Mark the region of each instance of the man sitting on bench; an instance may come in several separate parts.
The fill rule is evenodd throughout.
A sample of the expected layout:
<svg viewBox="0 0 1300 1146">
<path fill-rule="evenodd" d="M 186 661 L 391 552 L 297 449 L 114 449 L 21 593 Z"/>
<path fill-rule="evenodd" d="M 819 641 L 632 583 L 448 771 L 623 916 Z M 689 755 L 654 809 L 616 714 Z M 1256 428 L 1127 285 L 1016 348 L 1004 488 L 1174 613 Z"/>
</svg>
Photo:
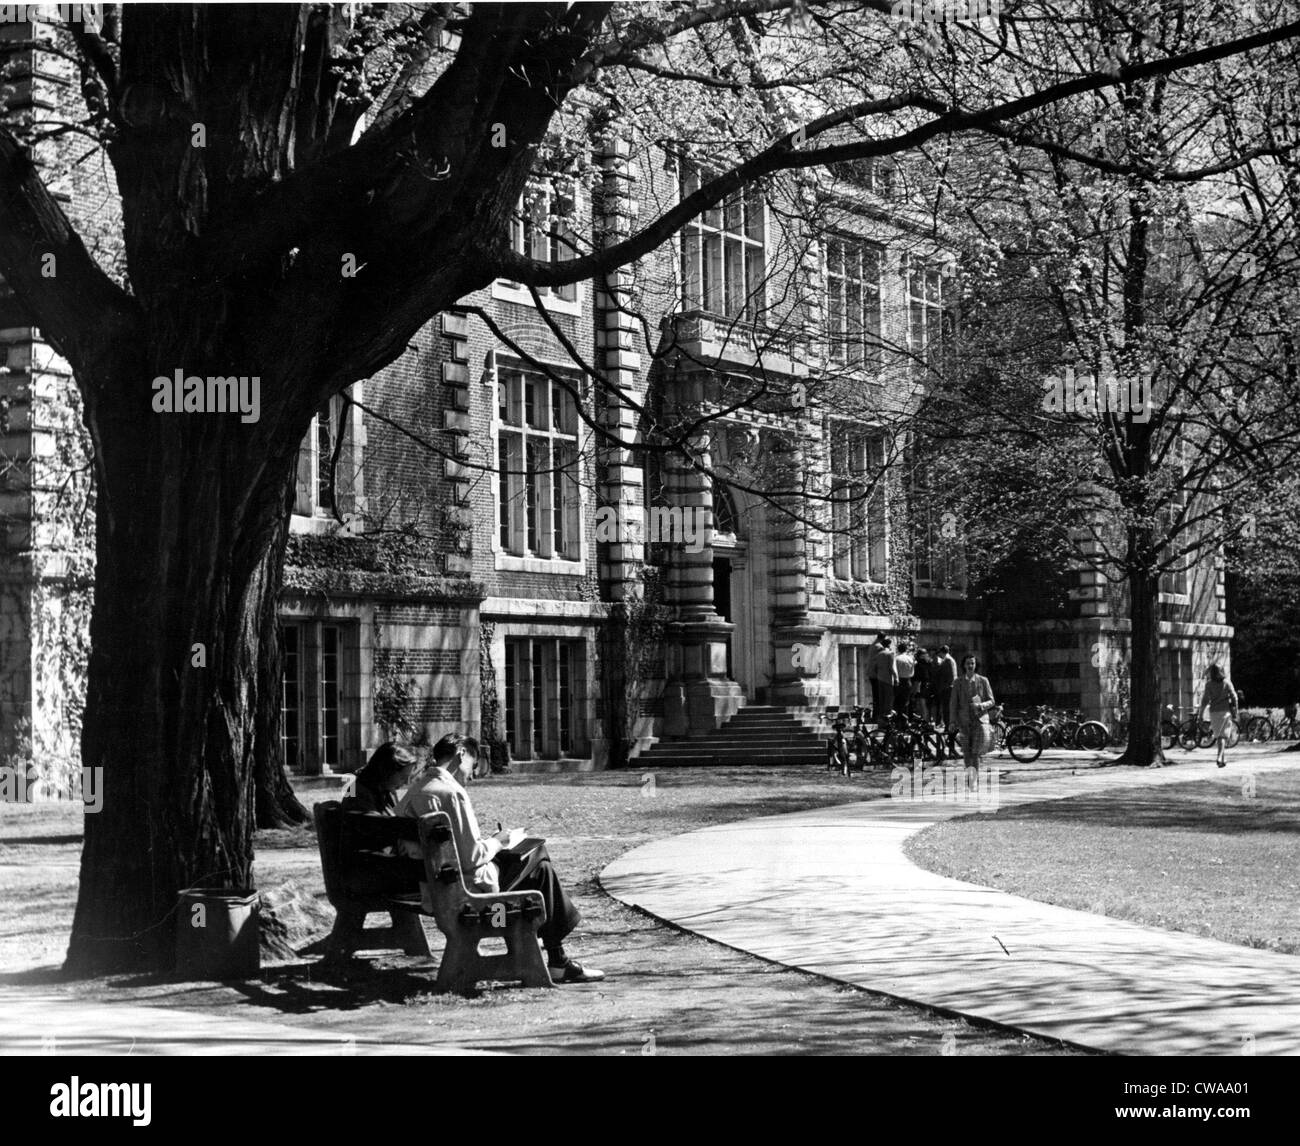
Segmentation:
<svg viewBox="0 0 1300 1146">
<path fill-rule="evenodd" d="M 538 890 L 543 895 L 548 921 L 538 929 L 553 980 L 564 983 L 594 982 L 605 977 L 603 972 L 580 964 L 566 954 L 562 940 L 573 931 L 582 917 L 565 892 L 543 845 L 527 864 L 513 853 L 503 853 L 503 840 L 494 836 L 483 837 L 465 786 L 474 775 L 479 749 L 476 739 L 450 734 L 442 738 L 433 749 L 434 765 L 415 777 L 397 808 L 397 816 L 417 817 L 436 811 L 449 815 L 466 884 L 473 890 L 490 894 L 503 890 Z M 419 858 L 419 846 L 403 840 L 399 845 L 404 855 Z"/>
</svg>

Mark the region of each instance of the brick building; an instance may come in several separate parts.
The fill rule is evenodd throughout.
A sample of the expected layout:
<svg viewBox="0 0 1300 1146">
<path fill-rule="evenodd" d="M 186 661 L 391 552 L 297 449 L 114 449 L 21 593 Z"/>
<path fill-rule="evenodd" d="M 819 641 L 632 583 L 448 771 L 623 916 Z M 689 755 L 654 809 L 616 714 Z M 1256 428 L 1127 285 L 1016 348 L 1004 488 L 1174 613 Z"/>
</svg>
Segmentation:
<svg viewBox="0 0 1300 1146">
<path fill-rule="evenodd" d="M 488 739 L 519 768 L 600 768 L 625 762 L 659 740 L 710 733 L 748 702 L 816 710 L 865 700 L 864 656 L 877 629 L 981 654 L 1001 698 L 1058 702 L 1113 720 L 1125 699 L 1123 602 L 1086 570 L 1058 569 L 997 616 L 967 593 L 960 541 L 907 472 L 906 413 L 953 327 L 951 253 L 919 239 L 888 166 L 846 171 L 815 188 L 801 176 L 746 190 L 609 280 L 538 292 L 500 280 L 432 319 L 398 362 L 322 406 L 302 446 L 282 602 L 284 746 L 291 769 L 305 774 L 353 769 L 388 735 L 436 737 L 454 726 Z M 90 514 L 75 386 L 10 296 L 0 297 L 3 549 L 0 553 L 0 724 L 11 749 L 19 720 L 29 719 L 38 753 L 75 750 L 88 602 Z M 515 249 L 542 259 L 612 242 L 695 186 L 700 171 L 615 129 L 593 140 L 594 178 L 539 182 L 521 204 Z M 1170 580 L 1163 595 L 1166 692 L 1184 705 L 1209 659 L 1228 660 L 1221 563 L 1208 561 Z M 112 235 L 112 183 L 107 163 L 74 164 L 64 137 L 35 149 L 84 235 Z M 68 97 L 67 75 L 33 56 L 22 97 L 35 109 Z M 689 452 L 628 449 L 653 443 L 694 417 Z"/>
</svg>

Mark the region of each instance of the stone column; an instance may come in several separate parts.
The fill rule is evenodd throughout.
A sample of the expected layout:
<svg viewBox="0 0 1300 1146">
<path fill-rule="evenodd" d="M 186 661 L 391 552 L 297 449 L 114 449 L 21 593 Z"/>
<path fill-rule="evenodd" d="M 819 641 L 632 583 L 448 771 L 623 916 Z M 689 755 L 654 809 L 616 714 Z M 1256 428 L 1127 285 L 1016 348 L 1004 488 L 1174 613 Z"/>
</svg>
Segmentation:
<svg viewBox="0 0 1300 1146">
<path fill-rule="evenodd" d="M 795 496 L 782 501 L 789 514 L 772 514 L 772 537 L 771 586 L 773 597 L 772 632 L 775 666 L 767 700 L 775 705 L 824 707 L 831 693 L 833 665 L 825 664 L 825 628 L 812 622 L 809 615 L 813 588 L 816 584 L 824 607 L 824 590 L 810 569 L 810 548 L 817 544 L 805 519 L 815 511 L 807 498 Z M 794 487 L 804 480 L 809 452 L 799 435 L 773 435 L 771 453 L 785 459 L 780 478 Z"/>
<path fill-rule="evenodd" d="M 667 628 L 667 682 L 665 702 L 665 734 L 670 737 L 681 737 L 713 731 L 743 706 L 745 698 L 739 684 L 727 677 L 727 654 L 734 626 L 722 619 L 715 609 L 712 562 L 713 505 L 710 479 L 682 458 L 669 456 L 664 460 L 670 507 L 680 507 L 683 519 L 690 515 L 696 536 L 703 541 L 695 552 L 678 538 L 669 544 L 670 560 L 667 590 L 677 618 Z M 701 436 L 691 443 L 696 456 L 709 465 L 708 440 Z M 694 381 L 684 384 L 698 396 L 701 383 Z"/>
<path fill-rule="evenodd" d="M 597 452 L 602 479 L 598 489 L 602 505 L 618 507 L 619 539 L 600 545 L 598 576 L 606 597 L 614 602 L 640 597 L 645 589 L 639 572 L 644 561 L 644 472 L 631 449 L 638 433 L 636 409 L 620 395 L 644 393 L 640 386 L 641 358 L 634 348 L 638 325 L 628 301 L 634 285 L 632 268 L 624 267 L 594 281 L 596 340 L 601 370 L 610 384 L 604 395 L 603 407 L 598 412 L 604 425 L 623 445 L 602 445 Z M 636 192 L 637 175 L 629 161 L 630 148 L 627 139 L 614 135 L 605 140 L 602 158 L 604 173 L 598 212 L 593 208 L 593 224 L 602 246 L 611 246 L 629 235 L 635 224 L 639 208 Z"/>
</svg>

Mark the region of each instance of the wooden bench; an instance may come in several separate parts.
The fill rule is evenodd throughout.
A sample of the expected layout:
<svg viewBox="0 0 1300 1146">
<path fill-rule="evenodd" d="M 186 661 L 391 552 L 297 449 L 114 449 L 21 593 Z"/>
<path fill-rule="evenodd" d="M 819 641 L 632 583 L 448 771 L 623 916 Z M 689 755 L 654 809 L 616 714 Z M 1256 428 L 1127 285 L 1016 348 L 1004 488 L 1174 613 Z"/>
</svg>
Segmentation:
<svg viewBox="0 0 1300 1146">
<path fill-rule="evenodd" d="M 446 939 L 437 978 L 438 989 L 468 994 L 482 980 L 520 981 L 526 986 L 553 987 L 538 940 L 538 929 L 546 919 L 543 896 L 537 891 L 482 893 L 471 891 L 465 884 L 449 817 L 444 812 L 429 813 L 418 820 L 344 811 L 336 800 L 316 805 L 315 817 L 327 895 L 337 912 L 336 924 L 327 944 L 327 958 L 345 957 L 363 946 L 374 946 L 378 940 L 412 954 L 431 955 L 418 915 L 430 915 Z M 368 893 L 356 887 L 353 840 L 371 835 L 370 843 L 381 843 L 373 833 L 390 833 L 393 842 L 414 837 L 420 844 L 425 872 L 419 894 Z M 393 928 L 365 930 L 366 915 L 377 912 L 389 913 Z M 483 954 L 479 944 L 492 938 L 504 941 L 505 953 Z"/>
<path fill-rule="evenodd" d="M 418 825 L 413 821 L 344 811 L 338 800 L 316 804 L 314 816 L 326 894 L 336 913 L 335 924 L 326 943 L 325 960 L 347 959 L 358 949 L 399 949 L 408 954 L 432 956 L 418 916 L 424 911 L 421 894 L 400 895 L 370 891 L 358 885 L 355 858 L 361 837 L 370 836 L 365 842 L 376 848 L 395 845 L 403 838 L 418 839 Z M 375 912 L 390 915 L 391 927 L 365 929 L 366 918 Z"/>
</svg>

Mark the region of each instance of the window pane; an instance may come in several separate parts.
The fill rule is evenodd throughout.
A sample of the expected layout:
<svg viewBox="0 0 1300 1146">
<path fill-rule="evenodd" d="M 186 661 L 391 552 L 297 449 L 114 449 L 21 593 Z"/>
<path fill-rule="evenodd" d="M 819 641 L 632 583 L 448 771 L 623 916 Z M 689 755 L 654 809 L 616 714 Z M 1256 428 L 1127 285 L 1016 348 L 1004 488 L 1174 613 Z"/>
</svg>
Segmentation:
<svg viewBox="0 0 1300 1146">
<path fill-rule="evenodd" d="M 519 758 L 523 756 L 517 726 L 519 711 L 516 694 L 518 683 L 516 664 L 518 653 L 518 643 L 507 640 L 506 645 L 504 662 L 504 675 L 505 735 L 513 756 Z"/>
<path fill-rule="evenodd" d="M 760 188 L 751 184 L 745 191 L 745 235 L 756 242 L 761 243 L 765 240 L 764 214 L 764 203 Z"/>
<path fill-rule="evenodd" d="M 562 755 L 570 755 L 573 751 L 573 736 L 574 728 L 573 713 L 574 695 L 572 673 L 573 649 L 568 643 L 560 643 L 558 650 L 558 679 L 559 735 L 559 749 Z"/>
<path fill-rule="evenodd" d="M 743 312 L 745 305 L 745 278 L 742 245 L 738 240 L 727 238 L 725 242 L 724 249 L 726 284 L 726 297 L 722 313 L 729 317 L 736 316 Z"/>
<path fill-rule="evenodd" d="M 533 753 L 539 757 L 545 755 L 547 738 L 546 731 L 546 699 L 544 650 L 542 641 L 532 641 L 532 703 Z"/>
<path fill-rule="evenodd" d="M 298 625 L 284 625 L 281 630 L 281 644 L 283 669 L 282 684 L 282 742 L 286 767 L 295 771 L 301 770 L 304 765 L 301 754 L 301 678 L 300 629 Z"/>
<path fill-rule="evenodd" d="M 552 382 L 552 406 L 555 432 L 569 435 L 577 435 L 577 416 L 576 407 L 573 396 L 570 392 L 558 384 Z"/>
<path fill-rule="evenodd" d="M 738 235 L 744 233 L 744 219 L 741 192 L 734 192 L 724 200 L 724 228 L 733 234 Z"/>
<path fill-rule="evenodd" d="M 703 309 L 702 281 L 701 272 L 702 242 L 698 228 L 688 228 L 684 235 L 682 247 L 682 268 L 681 277 L 683 293 L 683 305 L 685 309 Z"/>
<path fill-rule="evenodd" d="M 502 506 L 501 545 L 506 551 L 519 555 L 524 554 L 526 542 L 526 511 L 524 477 L 523 439 L 521 434 L 503 432 L 500 437 Z"/>
<path fill-rule="evenodd" d="M 706 233 L 703 242 L 703 287 L 704 309 L 717 314 L 725 314 L 725 301 L 723 289 L 722 243 L 719 235 Z"/>
<path fill-rule="evenodd" d="M 340 647 L 339 630 L 336 626 L 326 625 L 321 629 L 321 696 L 322 764 L 336 766 L 339 762 L 340 700 Z"/>
<path fill-rule="evenodd" d="M 763 247 L 748 246 L 746 252 L 745 265 L 746 273 L 746 299 L 745 313 L 748 318 L 755 319 L 765 307 L 765 284 L 764 280 L 766 271 Z"/>
<path fill-rule="evenodd" d="M 333 507 L 333 485 L 331 467 L 334 439 L 333 410 L 331 402 L 327 401 L 319 410 L 317 416 L 317 509 L 327 511 Z"/>
</svg>

